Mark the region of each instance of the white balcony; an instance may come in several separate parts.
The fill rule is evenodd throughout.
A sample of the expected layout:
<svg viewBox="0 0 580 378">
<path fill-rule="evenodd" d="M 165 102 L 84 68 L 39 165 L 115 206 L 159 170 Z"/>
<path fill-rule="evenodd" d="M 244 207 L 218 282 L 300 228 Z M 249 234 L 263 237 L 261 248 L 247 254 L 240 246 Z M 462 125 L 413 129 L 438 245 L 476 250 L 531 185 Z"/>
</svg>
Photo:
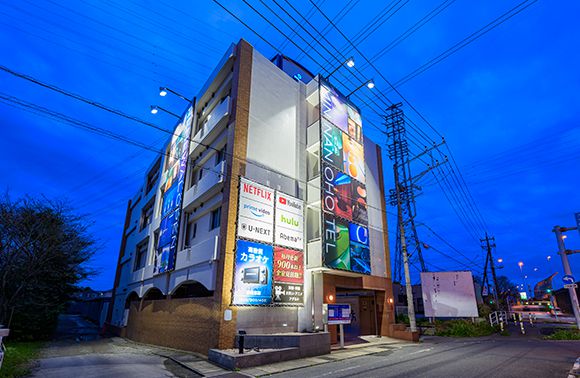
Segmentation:
<svg viewBox="0 0 580 378">
<path fill-rule="evenodd" d="M 213 262 L 213 261 L 217 260 L 219 251 L 219 235 L 216 231 L 214 234 L 209 236 L 207 239 L 182 250 L 177 253 L 175 268 L 175 270 L 179 270 L 201 264 Z"/>
<path fill-rule="evenodd" d="M 206 118 L 203 124 L 190 143 L 190 155 L 194 156 L 205 150 L 205 146 L 210 144 L 213 140 L 223 129 L 227 123 L 229 117 L 230 97 L 226 97 L 222 102 L 216 105 Z"/>
<path fill-rule="evenodd" d="M 224 180 L 225 172 L 225 161 L 223 161 L 210 170 L 205 170 L 203 178 L 193 186 L 185 192 L 183 200 L 183 209 L 190 210 L 202 202 L 213 196 L 219 189 Z"/>
</svg>

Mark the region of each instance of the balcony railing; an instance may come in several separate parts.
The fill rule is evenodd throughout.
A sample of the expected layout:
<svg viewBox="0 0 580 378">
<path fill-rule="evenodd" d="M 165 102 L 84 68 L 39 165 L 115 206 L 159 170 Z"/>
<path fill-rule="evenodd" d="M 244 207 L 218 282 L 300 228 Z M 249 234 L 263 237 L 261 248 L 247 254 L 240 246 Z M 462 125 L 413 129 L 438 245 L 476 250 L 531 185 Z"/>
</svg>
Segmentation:
<svg viewBox="0 0 580 378">
<path fill-rule="evenodd" d="M 217 130 L 216 126 L 226 117 L 229 115 L 230 97 L 228 96 L 212 110 L 192 140 L 190 148 L 190 153 L 194 153 L 196 149 L 204 147 L 199 143 L 207 144 L 211 141 L 205 141 L 208 135 L 212 134 L 212 131 Z"/>
<path fill-rule="evenodd" d="M 205 170 L 203 178 L 185 192 L 183 203 L 183 208 L 187 209 L 195 203 L 213 195 L 212 189 L 214 189 L 218 184 L 223 183 L 225 171 L 225 161 L 223 161 L 210 170 Z"/>
</svg>

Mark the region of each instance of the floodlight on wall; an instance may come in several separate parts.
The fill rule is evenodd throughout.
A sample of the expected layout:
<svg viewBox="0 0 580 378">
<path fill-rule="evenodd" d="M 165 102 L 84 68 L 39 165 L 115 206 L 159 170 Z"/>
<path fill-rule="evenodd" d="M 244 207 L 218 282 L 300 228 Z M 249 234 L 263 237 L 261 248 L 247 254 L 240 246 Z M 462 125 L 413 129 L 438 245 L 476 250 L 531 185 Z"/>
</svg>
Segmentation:
<svg viewBox="0 0 580 378">
<path fill-rule="evenodd" d="M 171 89 L 167 87 L 160 87 L 159 90 L 159 94 L 161 97 L 165 97 L 168 93 L 171 93 L 186 101 L 190 103 L 192 102 L 192 100 Z"/>
<path fill-rule="evenodd" d="M 354 67 L 355 66 L 355 62 L 354 57 L 350 57 L 339 65 L 324 78 L 327 80 L 338 70 L 338 69 L 344 65 L 345 65 L 350 68 Z"/>
<path fill-rule="evenodd" d="M 157 114 L 160 110 L 175 117 L 179 119 L 181 118 L 180 116 L 170 111 L 159 106 L 153 105 L 152 105 L 150 110 L 152 114 Z"/>
<path fill-rule="evenodd" d="M 367 86 L 367 88 L 372 89 L 375 87 L 375 84 L 373 80 L 371 79 L 363 83 L 358 87 L 351 92 L 346 96 L 347 99 L 356 92 L 360 89 L 365 86 Z"/>
</svg>

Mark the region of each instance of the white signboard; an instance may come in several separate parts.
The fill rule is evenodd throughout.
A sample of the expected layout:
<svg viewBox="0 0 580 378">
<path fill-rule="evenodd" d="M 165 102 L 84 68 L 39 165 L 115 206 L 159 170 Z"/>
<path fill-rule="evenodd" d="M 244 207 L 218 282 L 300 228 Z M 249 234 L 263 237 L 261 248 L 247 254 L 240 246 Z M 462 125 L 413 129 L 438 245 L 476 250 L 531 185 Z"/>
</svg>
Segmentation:
<svg viewBox="0 0 580 378">
<path fill-rule="evenodd" d="M 421 278 L 422 292 L 425 314 L 426 317 L 479 317 L 478 312 L 473 281 L 471 272 L 467 271 L 457 271 L 455 272 L 421 272 Z"/>
<path fill-rule="evenodd" d="M 274 205 L 274 190 L 255 183 L 244 178 L 240 178 L 239 204 L 238 219 L 237 236 L 262 242 L 273 243 Z"/>
<path fill-rule="evenodd" d="M 302 250 L 304 249 L 304 203 L 302 200 L 292 197 L 280 192 L 276 192 L 276 200 L 275 238 L 274 243 L 280 246 Z"/>
</svg>

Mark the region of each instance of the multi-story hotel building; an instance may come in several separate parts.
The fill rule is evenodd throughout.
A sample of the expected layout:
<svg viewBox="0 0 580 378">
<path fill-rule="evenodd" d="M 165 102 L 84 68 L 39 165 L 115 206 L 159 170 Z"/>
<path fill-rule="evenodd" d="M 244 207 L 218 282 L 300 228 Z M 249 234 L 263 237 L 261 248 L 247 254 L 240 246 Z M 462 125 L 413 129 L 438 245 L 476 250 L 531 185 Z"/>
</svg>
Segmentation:
<svg viewBox="0 0 580 378">
<path fill-rule="evenodd" d="M 115 282 L 110 323 L 128 337 L 139 341 L 207 353 L 209 348 L 231 348 L 239 329 L 256 335 L 289 332 L 318 332 L 324 329 L 324 303 L 351 304 L 351 324 L 344 327 L 346 338 L 362 335 L 395 335 L 392 286 L 390 267 L 381 148 L 364 135 L 364 122 L 357 107 L 320 76 L 313 75 L 297 63 L 283 56 L 268 60 L 242 39 L 229 49 L 180 121 L 166 146 L 166 154 L 152 162 L 141 188 L 128 205 Z M 331 342 L 337 342 L 337 326 L 330 326 Z"/>
</svg>

